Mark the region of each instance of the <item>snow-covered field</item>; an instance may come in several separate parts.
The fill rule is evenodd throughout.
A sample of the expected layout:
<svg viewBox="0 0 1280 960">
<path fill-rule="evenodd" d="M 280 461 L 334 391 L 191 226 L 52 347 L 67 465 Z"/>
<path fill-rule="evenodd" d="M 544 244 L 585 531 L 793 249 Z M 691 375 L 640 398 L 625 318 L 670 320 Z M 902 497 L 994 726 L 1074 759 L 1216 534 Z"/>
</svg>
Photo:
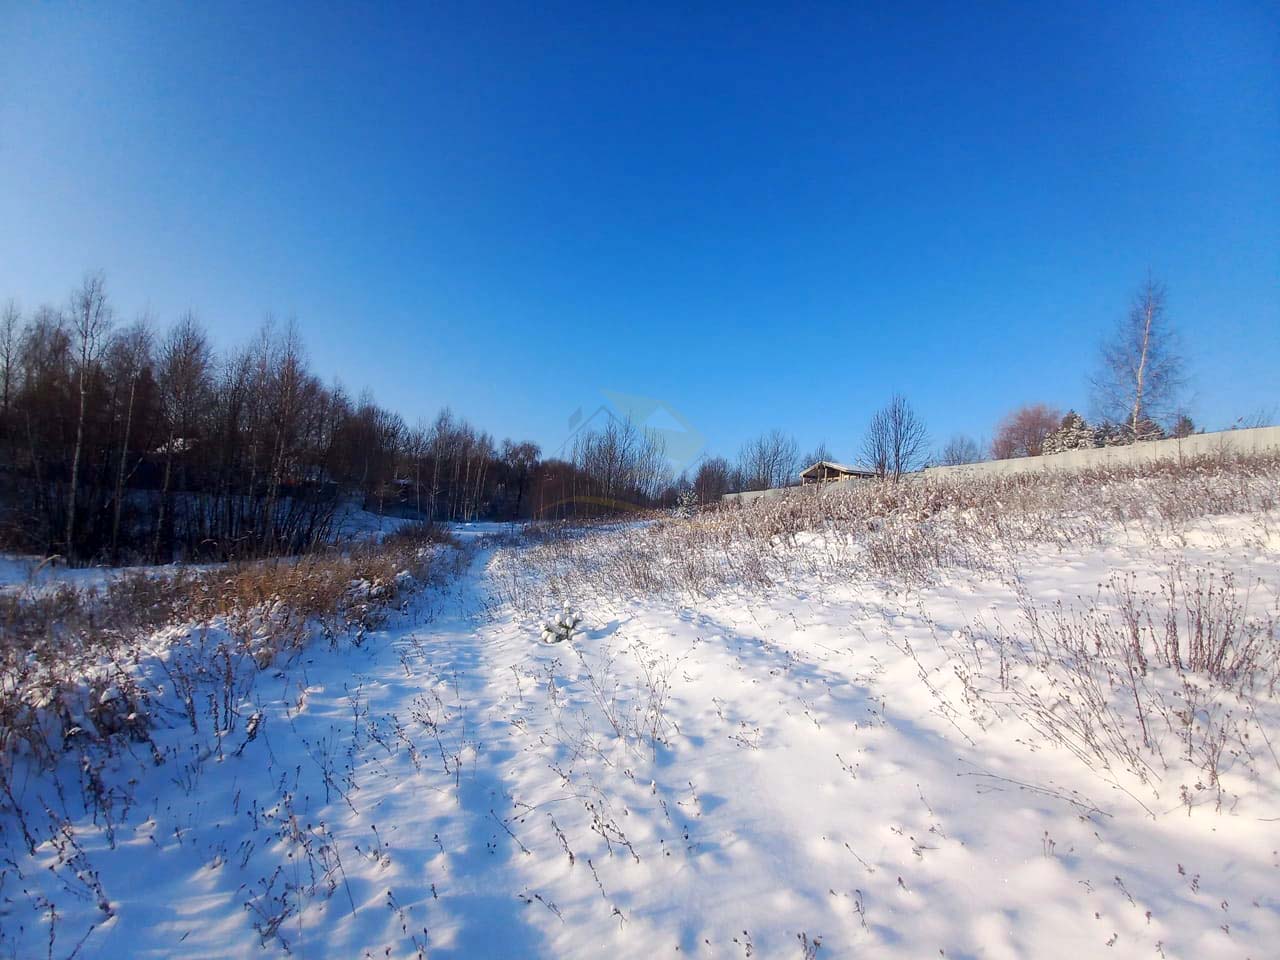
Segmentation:
<svg viewBox="0 0 1280 960">
<path fill-rule="evenodd" d="M 1271 506 L 1164 522 L 1098 519 L 1055 538 L 1002 534 L 970 561 L 930 557 L 927 576 L 896 575 L 880 541 L 833 525 L 678 553 L 683 520 L 528 543 L 473 538 L 465 572 L 419 592 L 403 613 L 356 643 L 315 644 L 253 677 L 222 736 L 208 719 L 166 718 L 150 743 L 123 742 L 104 764 L 69 751 L 53 776 L 18 758 L 9 799 L 35 821 L 46 802 L 66 829 L 26 846 L 11 807 L 3 816 L 6 864 L 0 869 L 0 946 L 14 955 L 130 957 L 638 957 L 1271 957 L 1280 938 L 1280 724 L 1275 675 L 1280 513 Z M 1168 608 L 1180 643 L 1231 636 L 1224 663 L 1252 637 L 1259 656 L 1219 679 L 1151 657 L 1140 669 L 1121 651 L 1126 637 L 1169 643 Z M 584 620 L 570 641 L 540 644 L 542 625 L 568 601 Z M 733 572 L 751 548 L 778 559 L 767 575 Z"/>
</svg>

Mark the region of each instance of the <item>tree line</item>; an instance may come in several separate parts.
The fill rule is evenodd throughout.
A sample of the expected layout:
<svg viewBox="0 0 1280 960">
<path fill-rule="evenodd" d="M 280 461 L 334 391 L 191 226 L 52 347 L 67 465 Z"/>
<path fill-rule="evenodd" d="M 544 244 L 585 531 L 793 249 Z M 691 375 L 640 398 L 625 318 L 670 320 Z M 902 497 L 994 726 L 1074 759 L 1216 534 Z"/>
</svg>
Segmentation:
<svg viewBox="0 0 1280 960">
<path fill-rule="evenodd" d="M 352 506 L 426 520 L 514 519 L 534 516 L 577 517 L 673 503 L 677 495 L 657 438 L 631 424 L 614 422 L 580 434 L 565 457 L 543 459 L 537 444 L 496 439 L 446 410 L 412 425 L 366 393 L 353 397 L 338 383 L 326 384 L 311 370 L 297 326 L 267 321 L 249 342 L 220 352 L 191 312 L 162 331 L 150 317 L 119 323 L 102 274 L 88 274 L 63 306 L 44 305 L 24 314 L 12 299 L 0 311 L 0 546 L 63 556 L 70 561 L 153 562 L 236 559 L 298 552 L 332 538 L 344 512 Z"/>
<path fill-rule="evenodd" d="M 881 476 L 896 477 L 932 464 L 959 465 L 985 460 L 1035 456 L 1096 447 L 1121 445 L 1190 435 L 1198 429 L 1184 407 L 1186 364 L 1167 311 L 1165 288 L 1150 277 L 1138 291 L 1130 307 L 1100 345 L 1096 372 L 1089 380 L 1093 423 L 1077 412 L 1042 403 L 1023 404 L 1000 419 L 988 444 L 961 433 L 951 437 L 935 452 L 929 451 L 930 437 L 923 420 L 904 395 L 897 394 L 873 414 L 860 446 L 861 466 Z M 832 459 L 823 447 L 800 459 L 794 441 L 776 429 L 745 445 L 734 465 L 719 457 L 706 461 L 692 483 L 702 501 L 724 493 L 783 486 L 798 482 L 798 471 L 810 463 Z M 1266 425 L 1275 415 L 1262 412 L 1236 422 L 1241 427 Z"/>
<path fill-rule="evenodd" d="M 220 560 L 297 552 L 331 539 L 349 506 L 432 521 L 541 518 L 578 519 L 656 507 L 714 502 L 726 493 L 793 485 L 802 466 L 834 458 L 824 443 L 802 455 L 793 437 L 775 428 L 744 444 L 733 461 L 719 455 L 702 459 L 693 473 L 674 477 L 660 437 L 628 421 L 613 419 L 580 432 L 557 455 L 545 457 L 535 443 L 502 441 L 446 411 L 411 425 L 365 392 L 352 398 L 339 383 L 325 384 L 311 371 L 296 325 L 267 322 L 248 343 L 219 352 L 191 312 L 161 332 L 149 317 L 118 323 L 101 274 L 88 274 L 62 307 L 43 305 L 25 315 L 12 300 L 0 312 L 0 547 L 64 555 L 72 561 L 167 561 L 175 558 Z M 871 419 L 859 449 L 862 467 L 893 478 L 931 463 L 956 464 L 1185 435 L 1197 429 L 1180 405 L 1184 365 L 1166 314 L 1164 289 L 1150 279 L 1103 347 L 1092 385 L 1095 423 L 1045 404 L 1026 404 L 1002 418 L 989 445 L 958 434 L 932 454 L 926 424 L 904 395 L 894 395 Z"/>
</svg>

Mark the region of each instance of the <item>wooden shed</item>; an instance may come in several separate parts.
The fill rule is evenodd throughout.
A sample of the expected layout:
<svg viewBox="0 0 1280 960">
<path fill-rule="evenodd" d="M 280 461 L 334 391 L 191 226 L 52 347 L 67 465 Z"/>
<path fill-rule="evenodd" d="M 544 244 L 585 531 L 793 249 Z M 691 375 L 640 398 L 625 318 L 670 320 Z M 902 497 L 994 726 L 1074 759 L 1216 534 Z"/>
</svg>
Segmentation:
<svg viewBox="0 0 1280 960">
<path fill-rule="evenodd" d="M 822 460 L 811 465 L 800 472 L 801 484 L 824 483 L 858 478 L 867 479 L 877 476 L 874 471 L 830 461 Z"/>
</svg>

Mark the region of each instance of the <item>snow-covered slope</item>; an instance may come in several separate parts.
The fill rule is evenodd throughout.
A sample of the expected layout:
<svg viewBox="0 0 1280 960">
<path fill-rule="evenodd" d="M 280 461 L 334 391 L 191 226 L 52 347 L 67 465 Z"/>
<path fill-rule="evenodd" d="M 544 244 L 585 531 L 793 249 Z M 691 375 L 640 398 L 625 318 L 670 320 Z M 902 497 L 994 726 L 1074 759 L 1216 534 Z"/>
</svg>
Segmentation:
<svg viewBox="0 0 1280 960">
<path fill-rule="evenodd" d="M 354 645 L 320 646 L 256 679 L 241 721 L 225 738 L 176 718 L 155 736 L 164 764 L 138 743 L 82 776 L 69 756 L 61 772 L 71 824 L 66 838 L 26 852 L 12 814 L 3 820 L 9 857 L 0 894 L 5 947 L 20 956 L 44 955 L 52 922 L 56 956 L 109 957 L 404 957 L 1027 957 L 1271 957 L 1280 938 L 1280 722 L 1274 688 L 1234 693 L 1153 662 L 1134 688 L 1161 716 L 1126 711 L 1127 679 L 1089 672 L 1111 663 L 1088 661 L 1077 675 L 1026 646 L 1120 617 L 1125 586 L 1158 607 L 1164 584 L 1195 584 L 1194 570 L 1230 574 L 1239 611 L 1272 632 L 1280 570 L 1274 516 L 1240 515 L 1188 524 L 1164 547 L 1120 524 L 1092 545 L 1020 545 L 1013 563 L 946 571 L 910 589 L 890 579 L 853 578 L 826 564 L 833 548 L 822 536 L 796 538 L 789 577 L 768 585 L 731 584 L 701 596 L 596 584 L 566 596 L 573 569 L 530 557 L 533 547 L 482 548 L 462 578 L 421 594 L 404 619 Z M 584 617 L 565 643 L 540 643 L 543 622 L 567 599 Z M 15 778 L 19 802 L 49 795 L 33 772 Z M 601 533 L 595 548 L 609 550 L 608 538 L 658 536 L 646 529 Z M 1202 719 L 1179 724 L 1189 685 Z M 1075 709 L 1088 696 L 1099 697 L 1096 713 Z M 1113 732 L 1088 726 L 1110 715 Z"/>
</svg>

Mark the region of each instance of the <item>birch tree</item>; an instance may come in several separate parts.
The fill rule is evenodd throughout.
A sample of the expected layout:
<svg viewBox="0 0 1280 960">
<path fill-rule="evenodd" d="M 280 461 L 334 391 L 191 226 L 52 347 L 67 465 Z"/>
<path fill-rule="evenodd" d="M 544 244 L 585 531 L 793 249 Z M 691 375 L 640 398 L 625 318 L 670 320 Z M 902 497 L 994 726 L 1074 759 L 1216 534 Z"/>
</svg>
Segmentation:
<svg viewBox="0 0 1280 960">
<path fill-rule="evenodd" d="M 80 462 L 82 455 L 87 399 L 91 376 L 105 344 L 111 321 L 111 309 L 106 299 L 105 280 L 101 273 L 86 275 L 81 285 L 72 295 L 69 314 L 69 319 L 76 361 L 76 378 L 78 382 L 78 410 L 74 445 L 70 470 L 65 536 L 68 559 L 74 559 L 75 551 L 74 537 Z"/>
<path fill-rule="evenodd" d="M 113 501 L 113 510 L 111 540 L 111 556 L 118 560 L 119 532 L 132 433 L 134 412 L 138 383 L 143 371 L 150 362 L 152 346 L 152 335 L 148 318 L 143 318 L 117 337 L 113 346 L 114 373 L 117 379 L 122 380 L 127 384 L 127 396 Z"/>
<path fill-rule="evenodd" d="M 1183 361 L 1177 350 L 1175 335 L 1166 313 L 1164 287 L 1149 277 L 1137 295 L 1129 312 L 1102 347 L 1099 370 L 1092 383 L 1096 413 L 1120 427 L 1128 441 L 1148 439 L 1155 435 L 1156 427 L 1176 413 L 1178 398 L 1183 385 Z"/>
</svg>

